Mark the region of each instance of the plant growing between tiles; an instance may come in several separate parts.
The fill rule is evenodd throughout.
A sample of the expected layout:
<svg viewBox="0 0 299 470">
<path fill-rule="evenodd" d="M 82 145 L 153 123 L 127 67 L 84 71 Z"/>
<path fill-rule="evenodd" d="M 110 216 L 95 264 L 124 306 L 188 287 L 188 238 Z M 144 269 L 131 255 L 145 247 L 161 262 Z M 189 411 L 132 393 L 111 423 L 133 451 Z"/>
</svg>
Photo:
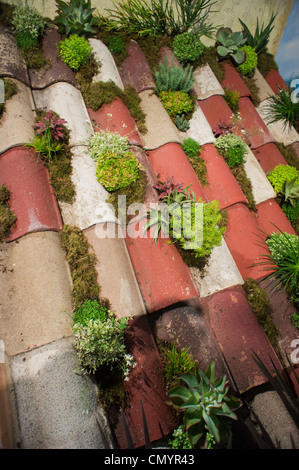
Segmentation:
<svg viewBox="0 0 299 470">
<path fill-rule="evenodd" d="M 186 154 L 188 159 L 192 166 L 198 178 L 202 185 L 206 186 L 210 185 L 207 177 L 207 170 L 206 165 L 204 160 L 201 156 L 201 145 L 197 141 L 190 137 L 184 139 L 182 144 L 182 148 Z"/>
<path fill-rule="evenodd" d="M 75 35 L 71 35 L 59 43 L 59 54 L 62 59 L 72 70 L 77 71 L 83 66 L 87 64 L 91 60 L 93 53 L 92 48 L 86 38 Z"/>
<path fill-rule="evenodd" d="M 17 219 L 15 214 L 11 210 L 9 205 L 9 201 L 11 194 L 8 188 L 3 184 L 0 187 L 0 244 L 3 240 L 3 239 L 9 235 L 11 227 L 13 226 Z"/>
<path fill-rule="evenodd" d="M 0 75 L 0 80 L 3 80 L 4 86 L 4 102 L 0 104 L 0 120 L 5 111 L 5 103 L 16 94 L 17 94 L 18 90 L 17 84 L 10 79 L 6 78 L 1 78 L 1 76 Z"/>
<path fill-rule="evenodd" d="M 95 34 L 96 30 L 95 27 L 99 25 L 99 21 L 94 15 L 95 8 L 91 7 L 91 0 L 70 0 L 68 3 L 61 0 L 56 0 L 57 15 L 54 19 L 54 22 L 58 27 L 59 32 L 67 36 L 71 35 L 75 35 L 83 37 L 87 37 Z"/>
</svg>

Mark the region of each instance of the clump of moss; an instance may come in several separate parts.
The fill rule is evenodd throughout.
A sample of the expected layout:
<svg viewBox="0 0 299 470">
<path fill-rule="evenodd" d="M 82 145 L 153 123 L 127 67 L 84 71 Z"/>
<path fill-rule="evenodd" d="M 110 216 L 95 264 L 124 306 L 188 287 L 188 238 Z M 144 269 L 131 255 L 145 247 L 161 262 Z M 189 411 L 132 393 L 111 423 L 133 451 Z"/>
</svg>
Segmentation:
<svg viewBox="0 0 299 470">
<path fill-rule="evenodd" d="M 298 171 L 299 169 L 299 160 L 296 155 L 292 147 L 290 146 L 286 147 L 284 144 L 276 142 L 276 145 L 279 150 L 282 154 L 286 161 L 287 161 L 288 165 L 295 167 Z"/>
<path fill-rule="evenodd" d="M 126 224 L 130 223 L 129 222 L 130 216 L 127 215 L 127 210 L 130 205 L 136 203 L 144 203 L 147 185 L 147 177 L 145 172 L 139 169 L 139 178 L 128 186 L 124 188 L 120 188 L 119 190 L 115 191 L 109 195 L 107 202 L 108 202 L 114 206 L 116 218 L 119 216 L 118 209 L 118 196 L 122 195 L 126 195 Z"/>
<path fill-rule="evenodd" d="M 60 233 L 60 238 L 62 246 L 66 253 L 66 260 L 68 261 L 70 268 L 73 282 L 72 297 L 73 295 L 74 306 L 77 307 L 87 299 L 94 300 L 99 299 L 100 289 L 97 280 L 97 272 L 95 267 L 97 262 L 96 256 L 90 252 L 90 246 L 84 234 L 79 228 L 65 225 L 63 230 Z"/>
<path fill-rule="evenodd" d="M 46 69 L 50 67 L 50 60 L 44 56 L 42 49 L 41 44 L 37 44 L 39 45 L 34 46 L 24 49 L 20 49 L 21 53 L 22 56 L 26 64 L 29 69 L 38 70 L 44 68 Z"/>
<path fill-rule="evenodd" d="M 258 68 L 261 74 L 266 78 L 270 71 L 271 70 L 273 69 L 278 71 L 278 67 L 276 63 L 273 55 L 267 52 L 265 52 L 258 55 Z"/>
<path fill-rule="evenodd" d="M 257 281 L 251 278 L 247 278 L 243 285 L 243 289 L 245 293 L 249 306 L 264 330 L 274 348 L 279 352 L 278 344 L 278 340 L 279 332 L 273 321 L 273 320 L 270 314 L 270 304 L 269 299 L 266 292 L 260 287 Z"/>
<path fill-rule="evenodd" d="M 1 118 L 5 110 L 5 102 L 8 100 L 18 92 L 18 89 L 17 84 L 10 79 L 3 79 L 4 83 L 4 87 L 5 101 L 4 103 L 0 103 L 0 118 Z"/>
<path fill-rule="evenodd" d="M 234 91 L 229 89 L 225 89 L 224 98 L 226 102 L 230 108 L 233 112 L 233 113 L 237 113 L 239 110 L 239 91 L 237 90 Z"/>
<path fill-rule="evenodd" d="M 4 238 L 8 236 L 11 228 L 16 221 L 16 216 L 11 210 L 8 203 L 10 196 L 10 192 L 5 185 L 0 185 L 0 242 L 2 242 Z"/>
<path fill-rule="evenodd" d="M 248 208 L 253 211 L 257 211 L 256 207 L 256 203 L 254 197 L 252 189 L 252 185 L 250 179 L 247 177 L 245 169 L 243 164 L 242 164 L 232 168 L 231 169 L 231 170 L 242 190 L 247 199 L 248 203 Z"/>
<path fill-rule="evenodd" d="M 110 104 L 118 97 L 122 100 L 129 110 L 136 123 L 140 132 L 145 134 L 147 131 L 145 121 L 146 117 L 140 106 L 141 99 L 134 88 L 130 86 L 125 87 L 124 91 L 119 88 L 113 81 L 106 82 L 98 81 L 98 82 L 86 84 L 82 87 L 81 85 L 81 90 L 86 106 L 96 111 L 105 104 Z"/>
<path fill-rule="evenodd" d="M 257 106 L 259 105 L 261 101 L 259 95 L 259 90 L 256 84 L 256 80 L 254 78 L 254 72 L 252 72 L 247 75 L 242 75 L 242 79 L 247 86 L 250 91 L 252 95 L 252 101 L 255 106 Z"/>
</svg>

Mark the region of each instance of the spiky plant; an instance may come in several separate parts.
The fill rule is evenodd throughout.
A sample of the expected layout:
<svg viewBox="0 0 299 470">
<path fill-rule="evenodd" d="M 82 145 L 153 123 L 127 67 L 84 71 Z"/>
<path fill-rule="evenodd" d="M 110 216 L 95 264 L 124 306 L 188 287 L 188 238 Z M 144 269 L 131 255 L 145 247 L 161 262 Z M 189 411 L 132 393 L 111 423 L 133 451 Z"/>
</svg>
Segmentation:
<svg viewBox="0 0 299 470">
<path fill-rule="evenodd" d="M 264 22 L 260 27 L 258 17 L 257 20 L 254 36 L 250 31 L 246 24 L 240 19 L 239 20 L 243 28 L 247 35 L 247 44 L 253 48 L 258 55 L 266 51 L 267 45 L 269 41 L 270 34 L 274 28 L 273 24 L 277 14 L 272 13 L 271 17 L 268 24 L 264 27 Z"/>
<path fill-rule="evenodd" d="M 157 93 L 158 97 L 162 91 L 182 91 L 186 93 L 190 92 L 194 85 L 194 74 L 193 67 L 189 63 L 186 67 L 176 66 L 170 66 L 168 60 L 164 58 L 163 62 L 159 63 L 158 69 L 155 70 L 155 79 L 156 83 L 155 92 Z"/>
<path fill-rule="evenodd" d="M 263 110 L 265 113 L 265 117 L 268 124 L 272 124 L 282 120 L 284 129 L 285 131 L 289 127 L 290 129 L 294 128 L 298 128 L 299 122 L 299 103 L 292 100 L 291 94 L 290 90 L 278 87 L 280 91 L 276 94 L 268 98 L 267 103 L 263 106 Z"/>
</svg>

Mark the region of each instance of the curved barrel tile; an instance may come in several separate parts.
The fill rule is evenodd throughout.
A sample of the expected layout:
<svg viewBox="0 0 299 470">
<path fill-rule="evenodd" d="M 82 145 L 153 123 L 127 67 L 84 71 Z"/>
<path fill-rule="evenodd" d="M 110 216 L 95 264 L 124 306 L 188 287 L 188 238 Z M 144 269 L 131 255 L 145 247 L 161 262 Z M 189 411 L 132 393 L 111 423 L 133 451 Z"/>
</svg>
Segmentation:
<svg viewBox="0 0 299 470">
<path fill-rule="evenodd" d="M 131 86 L 135 88 L 138 94 L 142 91 L 155 88 L 155 82 L 153 78 L 152 73 L 145 56 L 143 52 L 136 41 L 131 40 L 128 46 L 128 57 L 124 60 L 119 68 L 119 72 L 124 86 Z"/>
<path fill-rule="evenodd" d="M 221 245 L 213 248 L 207 264 L 204 269 L 203 273 L 196 268 L 191 267 L 190 270 L 195 283 L 197 285 L 201 298 L 206 297 L 217 292 L 233 286 L 240 285 L 244 283 L 243 279 L 229 250 L 223 238 Z"/>
<path fill-rule="evenodd" d="M 97 111 L 93 111 L 90 107 L 87 110 L 95 132 L 99 130 L 107 130 L 118 133 L 122 136 L 127 136 L 131 145 L 143 145 L 143 140 L 135 121 L 128 109 L 121 99 L 118 96 L 110 105 L 105 104 Z"/>
<path fill-rule="evenodd" d="M 251 183 L 253 196 L 256 204 L 258 204 L 265 201 L 276 197 L 276 194 L 271 184 L 267 178 L 262 168 L 258 162 L 250 148 L 247 148 L 246 160 L 244 164 L 244 168 L 247 176 Z"/>
<path fill-rule="evenodd" d="M 211 360 L 215 360 L 215 373 L 217 378 L 227 373 L 227 371 L 222 354 L 209 324 L 208 320 L 205 316 L 199 303 L 195 306 L 185 306 L 175 307 L 161 313 L 157 316 L 153 325 L 153 331 L 155 336 L 161 341 L 165 341 L 171 344 L 175 343 L 180 349 L 184 348 L 189 349 L 189 352 L 198 363 L 201 370 L 206 370 Z"/>
<path fill-rule="evenodd" d="M 93 77 L 93 82 L 101 81 L 106 82 L 112 81 L 122 90 L 124 90 L 124 86 L 121 79 L 119 72 L 117 68 L 113 57 L 107 46 L 103 42 L 98 39 L 91 38 L 88 40 L 93 50 L 93 54 L 95 58 L 100 64 L 100 69 L 98 73 Z"/>
<path fill-rule="evenodd" d="M 270 142 L 275 142 L 275 139 L 256 108 L 254 106 L 251 100 L 247 96 L 239 99 L 239 110 L 242 121 L 242 124 L 246 132 L 252 149 L 255 149 Z"/>
<path fill-rule="evenodd" d="M 222 82 L 222 86 L 227 89 L 233 91 L 238 91 L 239 93 L 239 98 L 244 97 L 248 97 L 252 99 L 252 94 L 240 75 L 239 73 L 234 66 L 228 63 L 224 62 L 223 65 L 225 72 L 225 77 L 223 81 Z"/>
<path fill-rule="evenodd" d="M 197 101 L 199 105 L 211 128 L 212 129 L 220 123 L 220 121 L 225 121 L 226 123 L 230 123 L 232 118 L 233 113 L 227 104 L 222 96 L 218 95 L 214 95 L 206 99 Z"/>
<path fill-rule="evenodd" d="M 284 213 L 281 208 L 278 204 L 273 198 L 269 200 L 264 202 L 257 205 L 257 222 L 258 228 L 269 235 L 274 232 L 279 233 L 279 229 L 280 230 L 287 233 L 296 234 L 291 224 Z"/>
<path fill-rule="evenodd" d="M 72 300 L 71 293 L 72 283 L 64 252 L 61 246 L 59 234 L 54 232 L 42 232 L 26 235 L 18 240 L 5 245 L 5 273 L 1 269 L 0 316 L 0 335 L 5 344 L 5 348 L 8 355 L 14 355 L 35 348 L 64 337 L 72 335 Z"/>
<path fill-rule="evenodd" d="M 277 70 L 272 69 L 267 75 L 265 79 L 269 85 L 272 90 L 275 94 L 279 92 L 279 88 L 288 89 L 288 87 L 286 83 Z"/>
<path fill-rule="evenodd" d="M 29 86 L 30 84 L 29 78 L 26 65 L 22 57 L 19 49 L 16 43 L 15 38 L 12 33 L 8 31 L 3 27 L 0 26 L 0 69 L 2 77 L 8 77 L 16 79 Z"/>
<path fill-rule="evenodd" d="M 269 250 L 261 243 L 266 239 L 260 231 L 255 217 L 244 204 L 236 204 L 227 208 L 228 218 L 228 223 L 223 237 L 238 268 L 242 277 L 245 281 L 249 276 L 257 280 L 272 271 L 262 266 L 256 264 L 263 261 L 262 256 L 269 253 Z"/>
<path fill-rule="evenodd" d="M 135 359 L 136 365 L 129 374 L 129 380 L 124 382 L 124 386 L 130 397 L 130 405 L 124 408 L 124 412 L 134 445 L 137 449 L 145 445 L 144 428 L 141 409 L 141 400 L 143 406 L 150 442 L 154 442 L 165 437 L 177 427 L 178 423 L 173 408 L 167 405 L 166 385 L 161 371 L 163 367 L 159 353 L 151 329 L 150 325 L 146 316 L 142 316 L 133 319 L 128 328 L 128 333 L 130 337 L 130 352 Z M 124 449 L 128 448 L 125 430 L 121 416 L 119 414 L 116 424 L 113 428 L 119 448 Z"/>
<path fill-rule="evenodd" d="M 259 97 L 261 103 L 272 95 L 273 95 L 273 91 L 266 80 L 265 79 L 258 69 L 256 68 L 254 71 L 253 79 L 255 80 L 255 84 L 258 89 L 258 93 Z"/>
<path fill-rule="evenodd" d="M 241 394 L 250 389 L 267 382 L 267 380 L 257 365 L 252 358 L 252 350 L 256 352 L 270 370 L 272 370 L 272 364 L 269 357 L 271 357 L 278 368 L 281 372 L 282 367 L 269 341 L 254 315 L 250 309 L 244 293 L 241 286 L 237 286 L 224 290 L 203 299 L 202 298 L 200 303 L 205 315 L 209 318 L 211 326 L 224 356 L 229 369 Z"/>
<path fill-rule="evenodd" d="M 296 142 L 292 144 L 291 143 L 290 148 L 294 154 L 298 161 L 299 163 L 299 142 Z"/>
<path fill-rule="evenodd" d="M 5 102 L 5 111 L 0 121 L 0 153 L 17 146 L 23 145 L 31 141 L 34 137 L 34 128 L 33 128 L 35 116 L 34 110 L 34 105 L 30 88 L 25 85 L 22 82 L 11 79 L 17 84 L 18 92 Z"/>
<path fill-rule="evenodd" d="M 58 45 L 62 37 L 54 27 L 49 27 L 46 31 L 43 37 L 42 44 L 42 48 L 44 56 L 49 62 L 47 65 L 39 70 L 29 69 L 30 80 L 32 89 L 41 89 L 57 82 L 67 82 L 74 86 L 77 84 L 75 74 L 63 61 L 58 55 Z"/>
<path fill-rule="evenodd" d="M 202 147 L 201 156 L 204 160 L 206 164 L 207 174 L 207 178 L 209 182 L 209 186 L 204 186 L 204 190 L 208 200 L 218 200 L 221 209 L 223 209 L 239 202 L 247 203 L 248 202 L 237 181 L 224 160 L 222 156 L 219 155 L 216 148 L 212 144 L 208 144 Z"/>
<path fill-rule="evenodd" d="M 60 202 L 64 223 L 69 225 L 76 226 L 83 230 L 95 224 L 107 222 L 115 222 L 114 208 L 106 202 L 109 194 L 101 184 L 97 181 L 96 174 L 96 162 L 90 156 L 85 147 L 74 147 L 72 150 L 72 165 L 73 169 L 72 176 L 72 180 L 75 186 L 76 194 L 75 201 L 71 204 L 64 203 Z"/>
<path fill-rule="evenodd" d="M 194 75 L 195 82 L 193 87 L 193 91 L 194 91 L 198 100 L 203 100 L 208 98 L 214 95 L 224 95 L 224 91 L 222 87 L 218 81 L 212 70 L 208 64 L 196 69 Z"/>
<path fill-rule="evenodd" d="M 273 170 L 276 166 L 280 164 L 287 165 L 286 161 L 281 153 L 275 143 L 268 143 L 252 151 L 263 170 L 266 174 Z"/>
<path fill-rule="evenodd" d="M 186 155 L 179 144 L 174 143 L 170 143 L 148 152 L 148 158 L 153 172 L 157 179 L 158 180 L 164 181 L 168 178 L 174 177 L 174 181 L 177 183 L 182 183 L 184 187 L 192 184 L 191 189 L 195 194 L 197 199 L 200 198 L 205 201 L 206 199 L 205 192 L 199 181 L 197 176 Z"/>
<path fill-rule="evenodd" d="M 164 46 L 160 48 L 160 62 L 162 62 L 162 63 L 167 59 L 169 66 L 171 66 L 180 67 L 181 65 L 170 47 Z"/>
<path fill-rule="evenodd" d="M 147 128 L 147 132 L 143 137 L 145 148 L 151 150 L 155 149 L 167 143 L 174 142 L 181 143 L 182 138 L 178 130 L 174 124 L 157 96 L 150 91 L 146 90 L 139 94 L 141 101 L 140 105 L 146 116 L 145 123 Z"/>
<path fill-rule="evenodd" d="M 69 83 L 60 82 L 52 85 L 42 90 L 33 90 L 33 96 L 38 109 L 52 110 L 58 114 L 61 118 L 65 119 L 67 123 L 66 125 L 70 131 L 70 145 L 84 145 L 93 132 L 92 124 L 89 117 L 81 92 Z"/>
<path fill-rule="evenodd" d="M 132 147 L 131 149 L 134 154 L 138 160 L 140 164 L 142 170 L 146 173 L 147 179 L 147 185 L 144 204 L 148 208 L 150 203 L 154 203 L 158 201 L 158 197 L 157 190 L 153 187 L 156 183 L 156 179 L 148 159 L 146 152 L 142 149 L 138 147 Z"/>
<path fill-rule="evenodd" d="M 141 315 L 146 313 L 145 309 L 138 285 L 128 252 L 124 237 L 124 233 L 120 227 L 113 224 L 102 224 L 91 227 L 83 232 L 92 247 L 97 259 L 96 269 L 98 274 L 98 282 L 101 287 L 101 296 L 108 299 L 112 309 L 119 318 Z"/>
<path fill-rule="evenodd" d="M 276 141 L 282 143 L 286 146 L 294 143 L 299 141 L 299 135 L 295 129 L 290 127 L 289 125 L 285 125 L 284 121 L 278 121 L 274 123 L 270 123 L 267 117 L 267 113 L 266 108 L 269 99 L 264 101 L 256 108 L 259 115 L 263 120 L 266 124 L 269 130 L 269 131 Z"/>
<path fill-rule="evenodd" d="M 10 150 L 1 155 L 0 160 L 0 184 L 5 184 L 11 192 L 9 203 L 17 218 L 16 222 L 7 241 L 11 241 L 29 233 L 46 230 L 53 230 L 58 231 L 62 229 L 62 222 L 57 202 L 50 184 L 48 171 L 33 151 L 19 147 Z"/>
<path fill-rule="evenodd" d="M 198 293 L 195 287 L 189 270 L 174 245 L 169 243 L 169 239 L 160 237 L 156 244 L 153 239 L 153 231 L 144 232 L 145 219 L 131 220 L 131 226 L 129 223 L 126 240 L 127 246 L 145 304 L 149 312 L 154 312 L 177 302 L 183 301 L 197 297 Z"/>
<path fill-rule="evenodd" d="M 202 145 L 210 143 L 215 143 L 216 139 L 208 122 L 201 108 L 197 106 L 189 122 L 190 126 L 186 133 L 182 135 L 182 141 L 186 138 L 192 138 Z"/>
</svg>

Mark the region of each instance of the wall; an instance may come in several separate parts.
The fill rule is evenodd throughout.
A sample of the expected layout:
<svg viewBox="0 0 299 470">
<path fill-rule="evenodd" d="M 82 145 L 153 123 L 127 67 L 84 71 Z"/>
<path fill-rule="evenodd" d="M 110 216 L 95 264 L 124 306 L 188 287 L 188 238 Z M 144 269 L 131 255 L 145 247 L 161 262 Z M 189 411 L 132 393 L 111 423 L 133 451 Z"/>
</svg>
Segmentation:
<svg viewBox="0 0 299 470">
<path fill-rule="evenodd" d="M 293 4 L 293 0 L 218 0 L 212 9 L 219 9 L 219 13 L 214 13 L 210 15 L 211 22 L 216 25 L 230 26 L 235 31 L 242 29 L 238 18 L 245 22 L 251 31 L 255 31 L 256 21 L 259 17 L 259 24 L 263 23 L 267 24 L 271 16 L 272 11 L 278 12 L 275 22 L 275 27 L 272 32 L 268 48 L 271 53 L 275 55 L 286 23 Z M 54 18 L 56 9 L 55 4 L 55 0 L 28 0 L 28 5 L 37 8 L 45 17 Z M 99 12 L 105 15 L 105 8 L 113 8 L 114 3 L 120 3 L 112 0 L 91 0 L 92 6 L 97 8 Z M 7 3 L 16 5 L 20 4 L 20 0 L 3 0 Z"/>
</svg>

